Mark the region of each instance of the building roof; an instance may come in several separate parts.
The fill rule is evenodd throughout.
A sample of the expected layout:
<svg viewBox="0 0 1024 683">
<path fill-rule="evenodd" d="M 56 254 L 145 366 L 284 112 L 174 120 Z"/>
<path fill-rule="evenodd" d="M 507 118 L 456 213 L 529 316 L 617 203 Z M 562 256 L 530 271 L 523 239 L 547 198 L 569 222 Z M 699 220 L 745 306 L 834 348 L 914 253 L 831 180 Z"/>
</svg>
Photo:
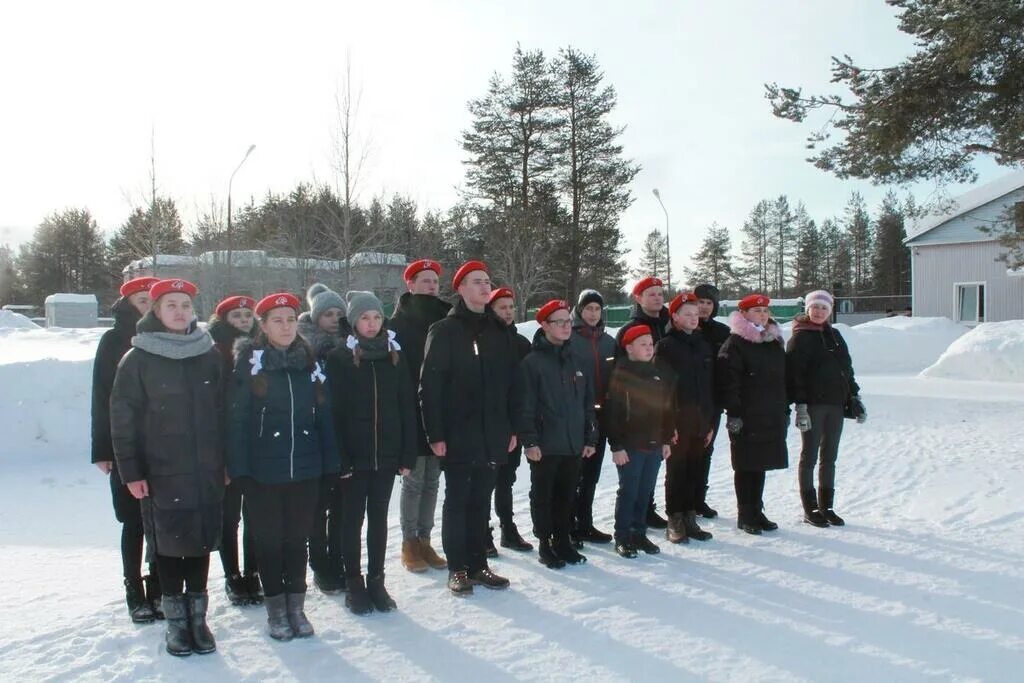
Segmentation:
<svg viewBox="0 0 1024 683">
<path fill-rule="evenodd" d="M 913 223 L 904 242 L 908 244 L 914 240 L 960 216 L 1024 187 L 1024 170 L 1020 170 L 979 186 L 953 199 L 951 204 L 942 210 L 922 217 Z"/>
<path fill-rule="evenodd" d="M 293 268 L 300 267 L 311 270 L 338 270 L 344 268 L 345 262 L 341 260 L 323 259 L 312 257 L 271 257 L 263 250 L 237 250 L 232 253 L 232 264 L 237 267 L 246 267 Z M 211 265 L 226 263 L 227 251 L 208 251 L 196 256 L 161 254 L 156 255 L 157 264 L 163 266 L 194 266 L 201 263 Z M 359 252 L 352 255 L 350 261 L 353 266 L 398 266 L 404 268 L 407 264 L 407 258 L 402 254 L 375 252 Z M 131 262 L 123 269 L 126 272 L 152 267 L 153 257 L 145 257 Z"/>
</svg>

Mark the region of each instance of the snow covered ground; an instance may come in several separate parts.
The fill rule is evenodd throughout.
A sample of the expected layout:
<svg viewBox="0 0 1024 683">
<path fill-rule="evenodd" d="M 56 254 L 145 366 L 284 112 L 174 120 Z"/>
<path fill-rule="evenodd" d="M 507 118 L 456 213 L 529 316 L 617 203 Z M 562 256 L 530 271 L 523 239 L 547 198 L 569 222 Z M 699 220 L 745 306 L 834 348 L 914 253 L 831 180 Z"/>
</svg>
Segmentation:
<svg viewBox="0 0 1024 683">
<path fill-rule="evenodd" d="M 393 500 L 388 582 L 400 611 L 360 618 L 346 612 L 342 598 L 310 593 L 308 612 L 319 634 L 309 642 L 273 643 L 265 634 L 263 608 L 231 608 L 224 598 L 218 560 L 212 560 L 210 623 L 218 639 L 218 654 L 178 660 L 164 653 L 160 625 L 134 626 L 127 619 L 120 582 L 118 536 L 105 479 L 89 462 L 88 402 L 92 355 L 100 330 L 0 330 L 0 676 L 0 680 L 406 680 L 883 681 L 1014 680 L 1024 661 L 1024 508 L 1024 459 L 1022 455 L 1024 384 L 909 375 L 934 363 L 942 352 L 917 341 L 892 345 L 911 329 L 875 323 L 848 330 L 870 418 L 865 426 L 847 422 L 840 459 L 837 508 L 849 526 L 820 530 L 801 523 L 795 475 L 800 436 L 790 432 L 791 469 L 768 474 L 765 506 L 782 529 L 757 538 L 737 531 L 726 439 L 718 440 L 709 500 L 723 515 L 705 526 L 716 535 L 710 543 L 673 546 L 662 540 L 662 554 L 631 561 L 618 558 L 609 547 L 588 546 L 589 564 L 556 572 L 538 565 L 535 554 L 502 553 L 492 566 L 512 579 L 511 590 L 458 599 L 446 593 L 444 571 L 411 576 L 400 568 L 397 491 Z M 616 477 L 607 459 L 596 503 L 598 526 L 610 528 Z M 521 526 L 528 530 L 528 468 L 522 467 L 515 500 Z M 1024 366 L 1019 344 L 1015 368 Z"/>
</svg>

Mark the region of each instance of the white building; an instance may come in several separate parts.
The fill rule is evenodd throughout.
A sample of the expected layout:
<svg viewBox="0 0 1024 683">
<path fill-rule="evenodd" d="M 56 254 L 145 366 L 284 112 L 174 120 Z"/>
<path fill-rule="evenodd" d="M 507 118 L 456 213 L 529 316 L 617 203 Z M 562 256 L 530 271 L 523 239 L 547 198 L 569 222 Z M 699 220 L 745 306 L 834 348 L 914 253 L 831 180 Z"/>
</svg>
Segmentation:
<svg viewBox="0 0 1024 683">
<path fill-rule="evenodd" d="M 913 312 L 915 316 L 943 316 L 962 323 L 994 322 L 1024 318 L 1024 272 L 1008 270 L 1007 263 L 998 259 L 1007 250 L 997 242 L 999 233 L 1010 229 L 1024 234 L 1024 171 L 1019 171 L 973 190 L 955 199 L 950 211 L 924 217 L 913 226 L 905 243 L 911 250 Z"/>
</svg>

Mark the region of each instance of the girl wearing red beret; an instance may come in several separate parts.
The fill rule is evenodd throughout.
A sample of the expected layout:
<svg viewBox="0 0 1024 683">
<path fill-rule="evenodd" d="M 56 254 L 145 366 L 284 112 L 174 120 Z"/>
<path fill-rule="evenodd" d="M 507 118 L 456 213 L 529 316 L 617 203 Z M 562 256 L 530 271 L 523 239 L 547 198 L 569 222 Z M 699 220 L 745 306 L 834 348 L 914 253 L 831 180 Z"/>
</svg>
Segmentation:
<svg viewBox="0 0 1024 683">
<path fill-rule="evenodd" d="M 751 534 L 759 534 L 779 528 L 763 512 L 763 494 L 766 470 L 788 468 L 786 438 L 789 412 L 785 377 L 786 359 L 781 330 L 770 314 L 768 296 L 756 293 L 743 298 L 729 320 L 731 333 L 718 353 L 718 380 L 723 403 L 728 415 L 726 426 L 730 436 L 732 462 L 738 509 L 737 527 Z"/>
<path fill-rule="evenodd" d="M 222 424 L 222 361 L 208 332 L 198 327 L 192 304 L 198 289 L 187 281 L 176 279 L 159 281 L 151 286 L 152 310 L 140 319 L 131 349 L 119 363 L 110 400 L 112 443 L 118 469 L 131 494 L 140 501 L 147 543 L 161 576 L 162 607 L 167 619 L 166 648 L 171 655 L 181 656 L 214 652 L 216 644 L 206 622 L 208 599 L 206 588 L 210 554 L 220 543 L 225 478 Z"/>
</svg>

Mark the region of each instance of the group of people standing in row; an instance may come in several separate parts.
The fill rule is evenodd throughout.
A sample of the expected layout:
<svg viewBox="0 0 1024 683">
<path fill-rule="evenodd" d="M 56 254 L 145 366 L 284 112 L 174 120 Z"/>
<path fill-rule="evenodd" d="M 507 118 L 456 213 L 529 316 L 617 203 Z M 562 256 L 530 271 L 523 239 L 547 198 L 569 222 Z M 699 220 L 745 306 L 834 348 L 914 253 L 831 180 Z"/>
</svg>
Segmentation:
<svg viewBox="0 0 1024 683">
<path fill-rule="evenodd" d="M 400 476 L 401 564 L 412 573 L 447 568 L 450 593 L 464 597 L 478 586 L 499 590 L 510 584 L 487 563 L 497 552 L 489 519 L 493 499 L 503 549 L 532 551 L 514 520 L 512 489 L 524 454 L 530 466 L 530 517 L 541 564 L 553 569 L 586 562 L 585 543 L 611 543 L 624 559 L 659 551 L 647 528 L 663 528 L 670 543 L 712 539 L 696 520 L 718 516 L 706 501 L 712 450 L 724 409 L 730 437 L 740 529 L 755 535 L 778 528 L 763 511 L 765 471 L 788 467 L 786 440 L 792 403 L 803 439 L 799 481 L 806 522 L 818 526 L 844 524 L 833 509 L 835 463 L 844 417 L 865 418 L 846 343 L 829 321 L 833 299 L 823 290 L 806 295 L 807 312 L 796 319 L 787 349 L 762 293 L 744 297 L 726 325 L 716 320 L 719 291 L 705 284 L 664 304 L 664 285 L 652 276 L 635 284 L 633 318 L 612 338 L 606 331 L 602 294 L 584 289 L 575 305 L 556 299 L 539 308 L 533 343 L 516 332 L 514 291 L 492 287 L 486 263 L 467 261 L 453 274 L 454 306 L 439 298 L 441 264 L 424 258 L 405 269 L 407 287 L 389 320 L 373 292 L 337 293 L 318 283 L 307 292 L 308 312 L 291 293 L 224 298 L 204 329 L 191 306 L 198 289 L 183 279 L 138 278 L 124 283 L 113 309 L 116 324 L 100 341 L 94 368 L 92 461 L 109 476 L 115 514 L 122 526 L 121 551 L 128 612 L 137 624 L 166 618 L 166 648 L 173 656 L 213 652 L 217 645 L 206 621 L 210 554 L 219 548 L 228 599 L 234 604 L 264 604 L 271 638 L 283 641 L 315 634 L 305 614 L 307 560 L 321 593 L 346 592 L 345 604 L 355 615 L 396 609 L 385 583 L 388 510 L 396 476 Z M 595 528 L 592 504 L 607 448 L 619 474 L 612 535 Z M 441 472 L 445 482 L 441 535 L 444 557 L 431 544 Z M 662 460 L 666 462 L 665 497 L 667 520 L 657 513 L 655 491 Z M 245 521 L 240 559 L 237 538 L 241 519 Z M 144 537 L 149 574 L 142 575 Z M 367 565 L 361 563 L 364 525 Z"/>
</svg>

